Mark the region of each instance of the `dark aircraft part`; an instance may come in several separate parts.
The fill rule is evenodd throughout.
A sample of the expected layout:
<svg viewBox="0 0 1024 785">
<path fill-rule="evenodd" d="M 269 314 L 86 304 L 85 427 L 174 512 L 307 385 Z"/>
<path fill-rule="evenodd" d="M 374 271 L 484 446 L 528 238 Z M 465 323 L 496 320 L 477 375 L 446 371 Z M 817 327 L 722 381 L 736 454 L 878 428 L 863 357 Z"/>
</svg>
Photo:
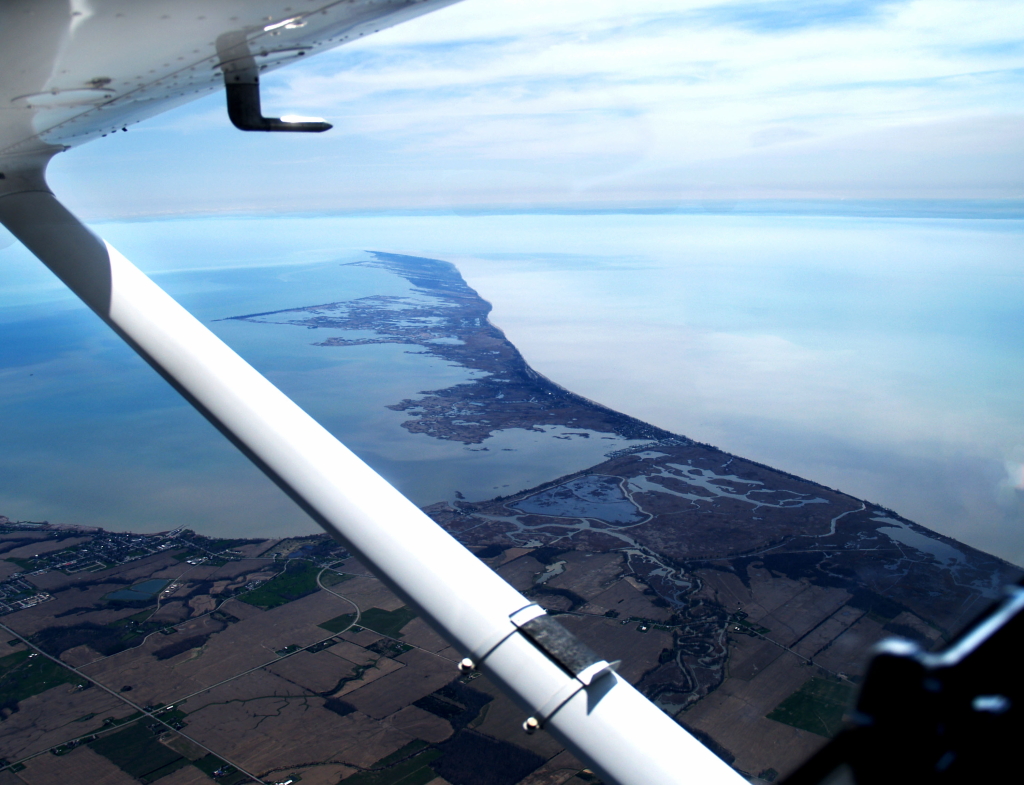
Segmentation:
<svg viewBox="0 0 1024 785">
<path fill-rule="evenodd" d="M 851 724 L 786 780 L 782 785 L 905 785 L 910 782 L 943 785 L 1017 781 L 1020 767 L 1013 753 L 1024 726 L 1024 679 L 1020 665 L 1024 636 L 1024 588 L 1014 586 L 1007 599 L 987 613 L 941 653 L 925 653 L 915 644 L 897 639 L 880 643 L 865 677 Z"/>
<path fill-rule="evenodd" d="M 263 117 L 261 109 L 258 77 L 253 77 L 253 82 L 231 81 L 240 78 L 238 71 L 225 76 L 228 115 L 233 124 L 242 131 L 254 131 L 324 132 L 332 128 L 331 124 L 321 121 L 311 121 L 307 120 L 290 122 L 285 119 Z"/>
<path fill-rule="evenodd" d="M 595 683 L 618 668 L 620 661 L 609 663 L 603 660 L 590 649 L 550 616 L 542 615 L 525 622 L 519 627 L 519 631 L 550 659 L 577 681 L 555 695 L 535 715 L 528 718 L 523 724 L 523 728 L 529 735 L 544 727 L 546 721 L 577 693 Z"/>
<path fill-rule="evenodd" d="M 589 667 L 601 661 L 600 657 L 567 630 L 552 617 L 544 615 L 531 620 L 522 625 L 520 629 L 533 643 L 570 675 L 574 677 L 580 675 Z"/>
<path fill-rule="evenodd" d="M 217 48 L 225 83 L 228 115 L 234 126 L 244 131 L 279 131 L 316 133 L 329 130 L 333 126 L 317 118 L 269 118 L 262 115 L 259 79 L 260 69 L 250 49 L 247 34 L 243 31 L 234 31 L 220 35 L 217 40 Z M 296 53 L 302 55 L 304 51 Z"/>
</svg>

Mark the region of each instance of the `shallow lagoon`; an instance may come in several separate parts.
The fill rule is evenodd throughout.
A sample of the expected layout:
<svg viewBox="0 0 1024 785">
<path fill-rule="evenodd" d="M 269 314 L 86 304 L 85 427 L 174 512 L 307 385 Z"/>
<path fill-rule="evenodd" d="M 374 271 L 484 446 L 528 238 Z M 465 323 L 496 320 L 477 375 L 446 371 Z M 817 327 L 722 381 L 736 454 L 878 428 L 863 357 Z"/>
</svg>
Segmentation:
<svg viewBox="0 0 1024 785">
<path fill-rule="evenodd" d="M 586 475 L 533 495 L 510 506 L 515 509 L 527 513 L 565 518 L 594 518 L 612 524 L 640 523 L 645 517 L 623 492 L 618 478 L 595 475 Z"/>
<path fill-rule="evenodd" d="M 143 601 L 151 599 L 171 582 L 167 580 L 155 579 L 151 579 L 124 589 L 107 594 L 103 599 L 126 601 Z"/>
</svg>

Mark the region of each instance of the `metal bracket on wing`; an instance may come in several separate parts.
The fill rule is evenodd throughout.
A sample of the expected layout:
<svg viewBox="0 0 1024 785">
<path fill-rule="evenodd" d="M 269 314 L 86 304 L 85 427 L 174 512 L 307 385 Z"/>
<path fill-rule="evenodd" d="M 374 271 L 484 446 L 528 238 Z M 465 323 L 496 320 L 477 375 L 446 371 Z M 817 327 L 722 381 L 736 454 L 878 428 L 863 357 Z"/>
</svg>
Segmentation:
<svg viewBox="0 0 1024 785">
<path fill-rule="evenodd" d="M 508 616 L 512 626 L 490 634 L 481 640 L 472 650 L 469 656 L 463 659 L 459 664 L 459 670 L 464 673 L 468 673 L 479 667 L 493 651 L 510 637 L 518 632 L 523 625 L 532 620 L 547 615 L 546 609 L 534 604 L 530 604 Z"/>
<path fill-rule="evenodd" d="M 288 116 L 276 118 L 262 116 L 259 80 L 259 67 L 249 48 L 246 34 L 241 30 L 218 36 L 217 47 L 221 69 L 224 75 L 228 114 L 231 122 L 242 131 L 274 131 L 315 133 L 329 130 L 333 126 L 319 118 Z"/>
<path fill-rule="evenodd" d="M 572 678 L 547 701 L 534 716 L 529 717 L 522 725 L 527 734 L 542 728 L 550 718 L 579 692 L 588 688 L 617 669 L 619 662 L 610 663 L 602 659 L 553 618 L 544 614 L 522 624 L 519 629 L 529 640 Z"/>
<path fill-rule="evenodd" d="M 458 669 L 465 673 L 477 668 L 490 654 L 512 635 L 520 633 L 572 678 L 549 698 L 536 714 L 525 721 L 522 726 L 527 733 L 532 733 L 541 728 L 555 713 L 578 693 L 618 668 L 619 662 L 610 663 L 598 657 L 594 652 L 537 605 L 529 605 L 512 614 L 509 618 L 513 628 L 496 635 L 478 646 L 473 658 L 467 658 L 461 661 Z"/>
<path fill-rule="evenodd" d="M 577 674 L 549 699 L 545 705 L 534 715 L 525 720 L 522 727 L 527 734 L 531 734 L 542 728 L 547 721 L 579 692 L 589 687 L 600 679 L 610 674 L 617 669 L 620 661 L 609 662 L 602 660 L 598 660 Z"/>
</svg>

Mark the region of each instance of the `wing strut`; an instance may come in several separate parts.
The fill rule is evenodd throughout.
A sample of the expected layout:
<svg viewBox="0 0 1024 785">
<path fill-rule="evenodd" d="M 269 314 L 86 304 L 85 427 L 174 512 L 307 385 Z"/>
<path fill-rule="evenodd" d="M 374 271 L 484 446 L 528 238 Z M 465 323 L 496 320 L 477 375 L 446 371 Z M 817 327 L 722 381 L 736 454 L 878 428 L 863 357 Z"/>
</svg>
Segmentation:
<svg viewBox="0 0 1024 785">
<path fill-rule="evenodd" d="M 44 182 L 45 161 L 0 178 L 0 221 L 177 390 L 330 534 L 344 544 L 469 659 L 462 668 L 479 667 L 531 715 L 530 729 L 543 726 L 607 782 L 625 785 L 736 784 L 746 781 L 571 636 L 380 477 L 112 247 L 94 235 L 54 197 Z"/>
</svg>

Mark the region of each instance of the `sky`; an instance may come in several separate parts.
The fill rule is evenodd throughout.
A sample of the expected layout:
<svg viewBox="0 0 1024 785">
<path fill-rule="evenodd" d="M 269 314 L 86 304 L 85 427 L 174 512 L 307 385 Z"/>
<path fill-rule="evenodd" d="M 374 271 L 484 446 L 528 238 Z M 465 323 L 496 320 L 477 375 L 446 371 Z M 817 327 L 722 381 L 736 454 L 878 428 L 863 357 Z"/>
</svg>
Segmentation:
<svg viewBox="0 0 1024 785">
<path fill-rule="evenodd" d="M 264 77 L 265 112 L 325 116 L 335 128 L 322 135 L 240 134 L 228 124 L 220 92 L 54 160 L 50 179 L 89 218 L 229 211 L 657 206 L 751 199 L 1022 199 L 1020 78 L 1024 64 L 1024 7 L 1012 0 L 721 2 L 562 0 L 466 0 Z"/>
</svg>

